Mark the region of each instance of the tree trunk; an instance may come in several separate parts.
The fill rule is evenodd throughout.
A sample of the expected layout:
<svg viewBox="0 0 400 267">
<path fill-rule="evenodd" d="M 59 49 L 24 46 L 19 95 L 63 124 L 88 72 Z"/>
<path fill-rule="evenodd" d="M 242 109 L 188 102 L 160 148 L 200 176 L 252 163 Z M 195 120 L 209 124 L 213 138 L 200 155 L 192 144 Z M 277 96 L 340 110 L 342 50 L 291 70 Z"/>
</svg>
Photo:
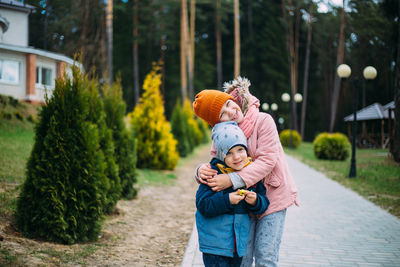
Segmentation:
<svg viewBox="0 0 400 267">
<path fill-rule="evenodd" d="M 87 32 L 88 18 L 88 14 L 89 4 L 87 0 L 82 0 L 81 5 L 81 17 L 81 32 L 79 40 L 80 40 L 80 54 L 82 62 L 83 63 L 85 63 L 84 56 L 86 53 L 86 38 Z M 87 68 L 87 66 L 84 67 Z"/>
<path fill-rule="evenodd" d="M 109 84 L 111 84 L 113 79 L 113 74 L 112 67 L 113 69 L 112 60 L 112 51 L 113 31 L 113 0 L 107 0 L 106 17 L 106 27 L 107 49 L 107 66 L 108 80 Z"/>
<path fill-rule="evenodd" d="M 295 12 L 296 16 L 295 28 L 294 43 L 295 47 L 294 48 L 294 84 L 295 84 L 293 96 L 298 92 L 298 75 L 299 77 L 298 70 L 299 46 L 299 42 L 300 22 L 301 15 L 300 13 L 300 9 L 298 3 L 298 1 L 296 1 L 295 10 L 297 11 Z M 297 132 L 299 130 L 298 127 L 297 105 L 297 104 L 294 100 L 294 114 L 293 112 L 294 119 L 294 128 Z"/>
<path fill-rule="evenodd" d="M 180 66 L 181 78 L 181 89 L 182 103 L 184 102 L 187 97 L 187 85 L 186 58 L 186 51 L 185 28 L 186 0 L 181 0 L 181 7 L 180 36 L 180 56 L 181 62 Z"/>
<path fill-rule="evenodd" d="M 194 72 L 193 74 L 194 66 L 194 53 L 193 55 L 194 49 L 194 38 L 195 16 L 195 2 L 196 1 L 192 0 L 190 2 L 190 30 L 189 28 L 188 15 L 187 6 L 185 6 L 186 8 L 185 17 L 184 15 L 185 21 L 185 37 L 186 43 L 187 57 L 188 79 L 188 87 L 189 99 L 194 100 L 194 91 L 193 80 Z M 192 33 L 193 35 L 193 40 L 192 37 Z"/>
<path fill-rule="evenodd" d="M 289 23 L 286 14 L 286 5 L 285 0 L 282 0 L 281 4 L 282 10 L 283 19 L 285 28 L 286 36 L 286 44 L 288 59 L 287 57 L 288 62 L 288 66 L 290 69 L 291 63 L 290 44 L 289 35 L 290 37 L 289 28 Z"/>
<path fill-rule="evenodd" d="M 397 162 L 400 162 L 400 65 L 399 67 L 400 61 L 400 22 L 398 19 L 397 24 L 397 39 L 398 37 L 397 46 L 396 71 L 395 76 L 395 89 L 394 87 L 395 93 L 395 116 L 394 131 L 394 135 L 391 141 L 390 148 L 391 154 L 393 155 L 393 159 Z M 400 15 L 400 4 L 398 4 L 398 15 Z"/>
<path fill-rule="evenodd" d="M 339 97 L 340 89 L 340 84 L 341 80 L 339 76 L 337 74 L 335 68 L 335 74 L 334 85 L 332 95 L 331 109 L 329 131 L 333 132 L 336 119 L 337 106 Z M 343 63 L 344 57 L 344 42 L 345 20 L 345 13 L 344 8 L 345 4 L 345 0 L 343 0 L 343 6 L 341 12 L 341 17 L 340 32 L 339 39 L 337 56 L 336 67 Z"/>
<path fill-rule="evenodd" d="M 238 77 L 240 74 L 240 22 L 239 17 L 240 19 L 239 8 L 239 0 L 234 0 L 234 34 L 235 38 L 234 45 L 234 78 Z"/>
<path fill-rule="evenodd" d="M 192 60 L 191 50 L 190 37 L 189 28 L 188 17 L 188 13 L 186 1 L 185 2 L 184 9 L 183 9 L 184 29 L 184 38 L 185 42 L 184 47 L 185 45 L 186 60 L 187 64 L 186 65 L 187 70 L 188 88 L 188 97 L 193 100 L 194 89 L 193 88 L 193 73 L 191 72 Z"/>
<path fill-rule="evenodd" d="M 190 80 L 191 78 L 191 83 L 190 81 L 191 87 L 189 88 L 190 92 L 191 98 L 193 101 L 194 93 L 194 87 L 193 83 L 194 77 L 195 55 L 195 28 L 196 8 L 196 2 L 195 0 L 191 0 L 190 3 L 190 53 L 191 57 L 190 66 L 189 65 L 190 70 L 189 72 L 191 75 Z"/>
<path fill-rule="evenodd" d="M 217 52 L 216 50 L 217 58 L 217 85 L 220 90 L 222 87 L 223 78 L 222 65 L 222 54 L 221 33 L 221 14 L 220 16 L 221 8 L 221 0 L 217 0 L 216 5 L 216 46 Z"/>
<path fill-rule="evenodd" d="M 134 0 L 133 11 L 133 76 L 134 96 L 134 101 L 135 107 L 137 103 L 138 103 L 140 95 L 139 90 L 139 73 L 138 52 L 138 0 Z"/>
<path fill-rule="evenodd" d="M 293 6 L 292 0 L 289 0 L 288 4 L 290 9 L 295 9 L 295 12 L 292 12 L 297 16 L 295 17 L 296 21 L 293 25 L 293 20 L 291 15 L 289 11 L 288 18 L 289 45 L 290 65 L 290 71 L 291 93 L 291 98 L 290 102 L 291 108 L 291 129 L 298 130 L 297 123 L 297 114 L 296 103 L 294 100 L 294 96 L 297 92 L 297 72 L 298 52 L 299 18 L 299 11 L 296 3 L 296 7 Z"/>
<path fill-rule="evenodd" d="M 313 12 L 312 14 L 313 8 L 313 2 L 314 1 L 310 0 L 309 13 L 309 21 L 307 37 L 306 51 L 305 62 L 304 70 L 303 87 L 303 99 L 301 113 L 301 124 L 300 131 L 302 139 L 304 139 L 304 134 L 306 115 L 307 100 L 308 94 L 308 86 L 309 70 L 310 52 L 312 33 L 312 22 Z"/>
</svg>

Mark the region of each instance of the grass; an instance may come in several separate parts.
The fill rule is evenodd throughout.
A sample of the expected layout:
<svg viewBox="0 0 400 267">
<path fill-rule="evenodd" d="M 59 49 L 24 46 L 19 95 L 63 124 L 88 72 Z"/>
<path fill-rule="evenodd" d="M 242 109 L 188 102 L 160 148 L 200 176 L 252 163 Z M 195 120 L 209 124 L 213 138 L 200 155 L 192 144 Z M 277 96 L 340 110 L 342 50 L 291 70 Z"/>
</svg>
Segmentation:
<svg viewBox="0 0 400 267">
<path fill-rule="evenodd" d="M 6 218 L 10 217 L 14 213 L 19 186 L 25 180 L 26 164 L 29 157 L 34 141 L 33 124 L 28 122 L 23 123 L 18 121 L 12 121 L 0 119 L 0 201 L 0 217 Z"/>
<path fill-rule="evenodd" d="M 142 187 L 150 185 L 172 185 L 176 179 L 176 175 L 171 171 L 149 170 L 151 169 L 137 169 L 137 179 L 139 187 Z"/>
<path fill-rule="evenodd" d="M 100 247 L 105 245 L 94 243 L 96 244 L 87 244 L 78 246 L 74 246 L 72 251 L 49 249 L 37 250 L 33 252 L 34 256 L 40 259 L 49 259 L 53 262 L 57 264 L 67 264 L 72 262 L 81 264 L 82 265 L 86 265 L 84 259 L 89 256 L 95 253 Z"/>
<path fill-rule="evenodd" d="M 137 178 L 139 187 L 142 187 L 150 185 L 152 186 L 165 185 L 171 185 L 175 182 L 176 176 L 173 171 L 158 170 L 142 169 L 137 169 Z M 210 143 L 206 143 L 208 144 L 203 144 L 198 146 L 193 150 L 191 154 L 183 158 L 180 158 L 178 162 L 177 167 L 183 166 L 196 155 L 197 151 L 200 150 L 206 146 L 210 148 Z"/>
<path fill-rule="evenodd" d="M 19 259 L 20 258 L 18 254 L 14 252 L 14 253 L 11 252 L 5 248 L 4 249 L 1 243 L 0 244 L 0 266 L 24 266 L 22 263 Z"/>
<path fill-rule="evenodd" d="M 285 152 L 298 159 L 317 170 L 323 173 L 330 178 L 351 189 L 372 202 L 396 216 L 400 218 L 400 164 L 395 162 L 389 155 L 388 150 L 382 149 L 356 149 L 356 161 L 357 177 L 353 178 L 348 177 L 350 166 L 350 157 L 344 161 L 322 160 L 317 159 L 314 155 L 311 143 L 304 142 L 298 148 L 293 150 L 285 148 Z"/>
<path fill-rule="evenodd" d="M 85 259 L 89 256 L 93 254 L 102 247 L 106 245 L 95 242 L 94 244 L 85 244 L 77 246 L 72 246 L 70 250 L 66 250 L 62 248 L 51 248 L 49 247 L 36 250 L 31 250 L 28 254 L 32 257 L 39 259 L 43 261 L 43 266 L 58 266 L 77 265 L 88 266 Z M 27 266 L 24 262 L 23 255 L 16 252 L 2 247 L 0 242 L 0 266 Z"/>
<path fill-rule="evenodd" d="M 0 182 L 14 183 L 18 183 L 24 180 L 25 174 L 25 164 L 20 164 L 26 162 L 28 159 L 34 142 L 33 123 L 24 123 L 24 124 L 13 121 L 0 120 L 0 152 L 1 150 L 0 159 Z"/>
</svg>

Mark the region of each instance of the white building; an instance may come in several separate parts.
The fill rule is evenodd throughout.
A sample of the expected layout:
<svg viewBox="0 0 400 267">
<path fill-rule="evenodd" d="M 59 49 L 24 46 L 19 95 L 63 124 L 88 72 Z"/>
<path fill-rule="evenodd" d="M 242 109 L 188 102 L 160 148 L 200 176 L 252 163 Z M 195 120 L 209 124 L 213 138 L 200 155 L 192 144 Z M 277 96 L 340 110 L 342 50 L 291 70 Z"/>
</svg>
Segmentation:
<svg viewBox="0 0 400 267">
<path fill-rule="evenodd" d="M 15 0 L 0 0 L 0 94 L 8 95 L 21 100 L 38 103 L 44 102 L 45 89 L 50 97 L 55 85 L 55 79 L 63 74 L 65 69 L 70 74 L 70 68 L 74 63 L 73 59 L 60 54 L 47 51 L 28 46 L 29 26 L 29 14 L 35 10 L 35 7 Z"/>
</svg>

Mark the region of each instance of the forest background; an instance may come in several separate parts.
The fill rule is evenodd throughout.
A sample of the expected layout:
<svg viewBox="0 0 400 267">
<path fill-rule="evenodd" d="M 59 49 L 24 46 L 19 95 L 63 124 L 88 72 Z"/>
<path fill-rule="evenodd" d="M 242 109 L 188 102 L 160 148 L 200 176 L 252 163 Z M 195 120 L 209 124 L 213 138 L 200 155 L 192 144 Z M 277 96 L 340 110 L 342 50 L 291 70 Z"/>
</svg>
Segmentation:
<svg viewBox="0 0 400 267">
<path fill-rule="evenodd" d="M 304 95 L 304 88 L 308 92 L 303 104 L 296 105 L 297 115 L 306 106 L 304 140 L 312 141 L 317 134 L 324 131 L 347 131 L 343 118 L 353 112 L 353 85 L 349 82 L 339 82 L 339 94 L 333 129 L 331 123 L 331 104 L 333 100 L 338 55 L 343 54 L 342 61 L 352 67 L 352 77 L 362 77 L 362 69 L 370 64 L 378 70 L 378 78 L 367 82 L 360 95 L 359 108 L 378 102 L 384 105 L 393 100 L 396 94 L 396 73 L 398 4 L 396 0 L 354 0 L 344 1 L 346 8 L 331 5 L 325 13 L 318 12 L 319 1 L 301 0 L 241 0 L 239 5 L 240 37 L 240 75 L 248 78 L 252 84 L 249 90 L 264 103 L 278 103 L 278 110 L 273 113 L 275 119 L 281 117 L 285 120 L 280 129 L 289 128 L 289 104 L 281 101 L 282 93 L 298 92 Z M 183 3 L 187 3 L 186 23 L 194 44 L 193 70 L 191 87 L 187 95 L 191 98 L 197 92 L 207 88 L 214 89 L 222 88 L 222 82 L 232 80 L 234 76 L 235 52 L 234 4 L 238 0 L 198 0 L 194 1 L 164 0 L 112 0 L 112 12 L 106 13 L 108 0 L 26 0 L 25 3 L 35 6 L 38 10 L 30 15 L 30 31 L 29 44 L 35 47 L 65 54 L 71 57 L 81 52 L 83 65 L 86 71 L 94 71 L 101 81 L 107 81 L 108 72 L 113 80 L 119 75 L 122 79 L 123 95 L 128 107 L 127 112 L 131 112 L 141 93 L 140 88 L 145 76 L 152 68 L 153 61 L 163 60 L 163 82 L 161 87 L 167 118 L 170 119 L 173 108 L 182 95 L 181 56 L 182 27 L 185 23 L 182 14 Z M 112 43 L 108 43 L 107 18 L 112 18 Z M 295 126 L 298 130 L 302 116 L 298 115 Z M 107 51 L 113 60 L 107 65 Z M 190 4 L 195 2 L 194 9 Z M 340 53 L 341 42 L 343 49 Z"/>
</svg>

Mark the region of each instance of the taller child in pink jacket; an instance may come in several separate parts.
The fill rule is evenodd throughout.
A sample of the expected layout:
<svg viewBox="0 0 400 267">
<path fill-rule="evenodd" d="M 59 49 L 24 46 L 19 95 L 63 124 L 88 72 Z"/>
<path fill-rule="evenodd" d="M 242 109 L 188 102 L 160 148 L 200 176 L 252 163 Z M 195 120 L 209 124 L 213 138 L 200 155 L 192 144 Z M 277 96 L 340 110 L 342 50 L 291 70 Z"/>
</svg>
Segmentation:
<svg viewBox="0 0 400 267">
<path fill-rule="evenodd" d="M 201 165 L 196 172 L 196 177 L 201 183 L 206 183 L 216 192 L 232 186 L 236 189 L 251 186 L 262 180 L 267 190 L 266 195 L 270 201 L 270 205 L 266 212 L 253 219 L 247 250 L 247 254 L 243 259 L 241 267 L 247 267 L 252 265 L 253 257 L 255 258 L 255 266 L 277 266 L 279 251 L 287 208 L 294 204 L 298 205 L 296 185 L 290 173 L 276 127 L 275 123 L 270 115 L 259 111 L 259 100 L 251 94 L 248 89 L 250 82 L 245 78 L 239 77 L 233 81 L 224 85 L 225 93 L 217 90 L 204 90 L 197 94 L 193 106 L 194 112 L 213 127 L 217 122 L 230 121 L 236 121 L 247 137 L 249 154 L 254 159 L 253 163 L 240 171 L 227 174 L 216 175 L 215 171 L 206 164 Z M 210 153 L 212 157 L 216 155 L 214 144 Z"/>
</svg>

